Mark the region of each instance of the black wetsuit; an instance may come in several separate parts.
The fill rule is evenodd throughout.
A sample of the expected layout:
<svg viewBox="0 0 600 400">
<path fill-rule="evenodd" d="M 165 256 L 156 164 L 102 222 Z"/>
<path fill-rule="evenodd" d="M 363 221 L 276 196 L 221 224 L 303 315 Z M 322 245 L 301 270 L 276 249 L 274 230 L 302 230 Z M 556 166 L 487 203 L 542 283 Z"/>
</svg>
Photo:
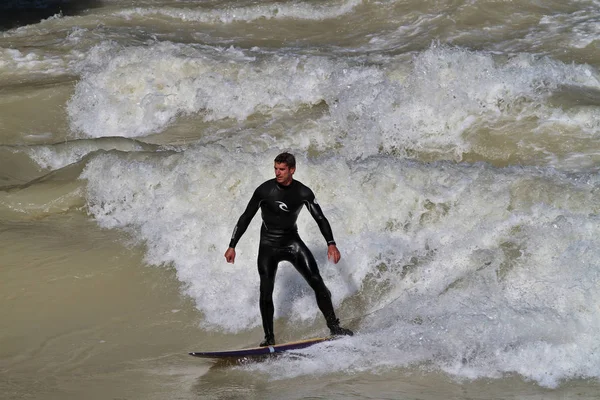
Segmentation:
<svg viewBox="0 0 600 400">
<path fill-rule="evenodd" d="M 257 187 L 246 209 L 239 219 L 233 233 L 229 246 L 234 248 L 260 207 L 263 221 L 261 231 L 258 258 L 258 269 L 260 277 L 260 297 L 259 304 L 265 333 L 265 337 L 274 337 L 273 322 L 274 307 L 272 297 L 277 269 L 279 261 L 290 261 L 315 292 L 318 306 L 330 327 L 339 324 L 332 305 L 330 293 L 320 275 L 317 264 L 311 252 L 299 237 L 296 222 L 301 209 L 305 205 L 317 223 L 328 245 L 335 244 L 330 225 L 317 202 L 312 191 L 299 181 L 293 180 L 289 186 L 280 185 L 274 178 Z"/>
</svg>

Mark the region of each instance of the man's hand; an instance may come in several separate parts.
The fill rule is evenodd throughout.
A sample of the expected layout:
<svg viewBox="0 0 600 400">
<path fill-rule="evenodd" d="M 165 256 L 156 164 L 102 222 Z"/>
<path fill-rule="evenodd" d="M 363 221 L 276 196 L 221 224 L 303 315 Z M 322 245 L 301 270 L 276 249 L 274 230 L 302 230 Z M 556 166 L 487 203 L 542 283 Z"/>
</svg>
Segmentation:
<svg viewBox="0 0 600 400">
<path fill-rule="evenodd" d="M 235 249 L 231 247 L 229 247 L 225 253 L 224 255 L 228 263 L 234 263 L 236 255 Z M 339 252 L 338 253 L 339 255 Z"/>
<path fill-rule="evenodd" d="M 332 244 L 328 246 L 328 259 L 334 263 L 334 265 L 338 263 L 341 257 L 341 255 L 339 251 L 336 246 L 337 245 Z"/>
</svg>

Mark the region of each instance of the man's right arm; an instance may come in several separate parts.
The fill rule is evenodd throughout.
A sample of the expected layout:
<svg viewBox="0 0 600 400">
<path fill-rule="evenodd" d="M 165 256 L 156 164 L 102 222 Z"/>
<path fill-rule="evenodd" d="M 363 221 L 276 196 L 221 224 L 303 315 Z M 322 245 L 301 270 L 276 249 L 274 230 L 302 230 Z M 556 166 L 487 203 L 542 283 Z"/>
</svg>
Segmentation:
<svg viewBox="0 0 600 400">
<path fill-rule="evenodd" d="M 240 239 L 247 229 L 251 221 L 258 210 L 260 205 L 261 199 L 257 189 L 254 193 L 247 206 L 244 212 L 240 217 L 235 227 L 228 247 L 234 249 Z"/>
</svg>

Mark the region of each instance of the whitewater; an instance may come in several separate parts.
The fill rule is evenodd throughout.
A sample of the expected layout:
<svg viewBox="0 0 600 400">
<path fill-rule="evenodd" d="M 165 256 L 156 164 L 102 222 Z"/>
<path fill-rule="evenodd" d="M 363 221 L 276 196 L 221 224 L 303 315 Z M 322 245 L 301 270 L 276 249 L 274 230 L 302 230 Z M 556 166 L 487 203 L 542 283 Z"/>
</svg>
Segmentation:
<svg viewBox="0 0 600 400">
<path fill-rule="evenodd" d="M 203 2 L 158 0 L 134 2 L 111 0 L 86 3 L 86 8 L 56 10 L 26 24 L 17 17 L 31 4 L 18 1 L 2 10 L 15 22 L 0 30 L 0 256 L 1 319 L 7 323 L 0 331 L 0 398 L 76 398 L 415 398 L 596 398 L 600 373 L 600 234 L 598 210 L 600 146 L 600 2 L 592 0 L 552 1 L 368 1 L 364 0 Z M 261 215 L 256 216 L 237 247 L 236 264 L 227 264 L 223 256 L 235 224 L 257 186 L 273 176 L 273 158 L 282 151 L 292 151 L 299 161 L 295 178 L 312 188 L 331 226 L 343 259 L 336 265 L 327 260 L 325 241 L 307 210 L 298 218 L 299 233 L 314 254 L 340 319 L 357 334 L 264 361 L 224 365 L 187 356 L 189 351 L 252 347 L 262 338 L 256 263 Z M 275 285 L 275 327 L 279 341 L 298 340 L 328 333 L 311 289 L 290 264 L 281 263 Z"/>
</svg>

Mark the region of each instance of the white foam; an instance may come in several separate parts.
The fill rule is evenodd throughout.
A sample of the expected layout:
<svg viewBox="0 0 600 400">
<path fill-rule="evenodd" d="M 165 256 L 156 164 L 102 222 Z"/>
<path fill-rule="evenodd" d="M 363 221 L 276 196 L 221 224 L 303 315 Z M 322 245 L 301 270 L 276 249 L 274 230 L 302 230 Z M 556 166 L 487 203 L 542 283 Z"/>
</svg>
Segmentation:
<svg viewBox="0 0 600 400">
<path fill-rule="evenodd" d="M 108 139 L 86 140 L 80 140 L 50 145 L 28 146 L 24 149 L 28 154 L 41 168 L 53 170 L 59 169 L 81 160 L 90 153 L 100 150 L 118 150 L 122 151 L 133 152 L 155 149 L 153 146 L 130 140 L 119 138 L 106 138 Z"/>
<path fill-rule="evenodd" d="M 231 23 L 241 21 L 248 22 L 260 19 L 267 19 L 325 20 L 338 17 L 350 12 L 357 6 L 362 4 L 362 0 L 345 0 L 332 5 L 322 5 L 305 2 L 262 4 L 243 7 L 235 7 L 220 9 L 199 9 L 164 7 L 137 8 L 119 11 L 115 15 L 127 18 L 152 16 L 157 15 L 181 20 L 186 22 L 217 23 Z"/>
<path fill-rule="evenodd" d="M 27 74 L 35 73 L 43 75 L 59 75 L 64 73 L 68 70 L 69 62 L 60 56 L 55 56 L 36 51 L 24 52 L 17 49 L 5 48 L 0 48 L 0 70 L 3 70 L 10 74 Z"/>
<path fill-rule="evenodd" d="M 387 69 L 389 80 L 365 79 L 366 85 L 340 92 L 338 101 L 331 112 L 334 120 L 350 133 L 350 138 L 356 142 L 349 155 L 365 155 L 374 154 L 381 148 L 386 151 L 402 153 L 407 150 L 452 154 L 459 160 L 462 154 L 471 150 L 471 143 L 467 135 L 473 128 L 490 127 L 529 118 L 538 118 L 541 126 L 553 120 L 564 120 L 585 130 L 591 138 L 594 134 L 597 112 L 584 110 L 566 111 L 547 105 L 547 98 L 561 85 L 573 85 L 597 90 L 600 86 L 598 71 L 587 65 L 568 65 L 546 58 L 538 59 L 529 55 L 520 55 L 505 61 L 497 60 L 493 54 L 435 46 L 415 56 L 411 72 L 406 75 L 401 72 L 400 80 L 396 81 L 393 64 Z"/>
<path fill-rule="evenodd" d="M 565 47 L 581 49 L 585 48 L 600 39 L 600 19 L 598 16 L 598 4 L 586 7 L 569 14 L 558 13 L 553 15 L 546 15 L 541 18 L 540 25 L 545 28 L 544 38 L 547 42 L 549 34 L 553 36 L 558 40 L 565 43 Z"/>
<path fill-rule="evenodd" d="M 313 373 L 373 370 L 426 363 L 457 376 L 469 378 L 494 377 L 513 372 L 552 388 L 565 378 L 600 376 L 595 349 L 600 343 L 596 333 L 600 324 L 599 293 L 600 275 L 600 221 L 589 213 L 596 201 L 589 185 L 598 185 L 597 178 L 565 175 L 553 171 L 528 168 L 495 169 L 481 165 L 431 164 L 410 163 L 383 156 L 349 163 L 333 156 L 311 161 L 300 156 L 296 177 L 313 188 L 330 221 L 343 256 L 343 262 L 334 266 L 325 261 L 325 246 L 314 221 L 304 212 L 299 219 L 300 232 L 314 252 L 342 319 L 351 320 L 373 310 L 379 310 L 357 321 L 359 336 L 330 344 L 332 351 L 306 350 L 313 358 L 289 359 L 275 365 L 261 363 L 247 367 L 266 371 L 273 380 Z M 187 150 L 183 153 L 140 160 L 115 154 L 94 156 L 81 177 L 88 180 L 88 205 L 91 214 L 105 227 L 127 229 L 148 247 L 146 258 L 150 264 L 174 264 L 178 276 L 204 316 L 205 329 L 236 331 L 260 327 L 257 303 L 258 278 L 255 267 L 259 226 L 258 215 L 238 245 L 236 265 L 225 264 L 223 256 L 232 229 L 255 187 L 271 175 L 269 161 L 277 152 L 255 155 L 210 146 Z M 302 324 L 321 320 L 312 293 L 290 268 L 282 265 L 275 293 L 276 316 Z M 364 306 L 346 308 L 346 301 L 352 297 Z"/>
<path fill-rule="evenodd" d="M 509 133 L 509 140 L 533 148 L 545 145 L 539 134 L 551 137 L 558 123 L 586 139 L 594 137 L 598 121 L 598 111 L 583 108 L 563 109 L 548 102 L 553 93 L 566 85 L 592 91 L 600 89 L 600 78 L 597 70 L 587 65 L 566 64 L 550 59 L 524 55 L 502 58 L 489 53 L 435 46 L 415 56 L 409 69 L 402 58 L 389 58 L 378 66 L 347 58 L 304 56 L 283 53 L 267 55 L 257 50 L 224 49 L 156 42 L 145 47 L 123 48 L 108 42 L 94 48 L 81 66 L 82 77 L 68 106 L 72 128 L 87 137 L 116 136 L 137 137 L 164 130 L 181 115 L 201 114 L 206 121 L 234 119 L 242 123 L 254 114 L 293 113 L 304 106 L 326 102 L 329 111 L 311 129 L 307 125 L 294 139 L 299 148 L 317 147 L 324 151 L 336 148 L 348 158 L 367 157 L 381 152 L 399 154 L 426 152 L 457 160 L 473 149 L 472 132 L 481 129 L 533 129 L 520 127 L 520 121 L 538 121 L 532 132 L 539 135 Z"/>
<path fill-rule="evenodd" d="M 295 56 L 276 56 L 261 58 L 233 49 L 198 48 L 191 46 L 162 43 L 155 44 L 145 47 L 121 48 L 110 43 L 106 43 L 93 49 L 81 67 L 83 75 L 68 106 L 72 127 L 90 137 L 113 136 L 136 137 L 162 130 L 181 114 L 203 113 L 207 121 L 228 118 L 244 120 L 254 113 L 289 109 L 294 110 L 304 105 L 317 103 L 324 98 L 329 87 L 327 82 L 331 73 L 339 68 L 339 64 L 324 58 Z"/>
</svg>

